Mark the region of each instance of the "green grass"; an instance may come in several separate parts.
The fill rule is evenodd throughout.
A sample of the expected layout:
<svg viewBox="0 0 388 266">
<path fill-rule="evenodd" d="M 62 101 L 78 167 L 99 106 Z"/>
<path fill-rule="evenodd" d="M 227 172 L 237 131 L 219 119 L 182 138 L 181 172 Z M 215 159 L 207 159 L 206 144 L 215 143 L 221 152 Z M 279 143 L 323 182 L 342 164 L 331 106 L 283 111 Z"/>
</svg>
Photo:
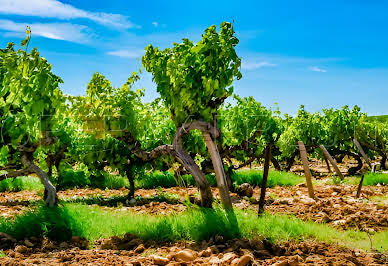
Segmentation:
<svg viewBox="0 0 388 266">
<path fill-rule="evenodd" d="M 114 175 L 107 173 L 104 176 L 103 188 L 114 189 L 119 189 L 123 187 L 129 187 L 129 183 L 128 178 L 118 175 Z"/>
<path fill-rule="evenodd" d="M 129 187 L 129 183 L 127 178 L 119 175 L 113 175 L 106 172 L 102 172 L 97 176 L 88 176 L 83 171 L 77 170 L 69 169 L 64 171 L 58 179 L 60 190 L 72 188 L 93 187 L 105 189 L 118 189 L 124 187 Z M 150 189 L 160 187 L 168 188 L 178 186 L 195 186 L 196 182 L 192 176 L 187 174 L 177 178 L 173 172 L 168 172 L 154 171 L 146 174 L 135 180 L 135 188 Z M 19 177 L 14 180 L 10 179 L 6 179 L 0 182 L 0 191 L 42 190 L 43 186 L 40 182 L 38 178 L 28 176 L 26 177 Z M 303 182 L 304 178 L 298 175 L 291 173 L 275 171 L 269 171 L 268 186 L 273 187 L 277 185 L 282 186 L 291 186 Z M 239 185 L 243 183 L 248 183 L 255 186 L 261 186 L 262 180 L 262 170 L 248 169 L 250 170 L 242 170 L 234 171 L 231 176 L 232 181 L 235 185 Z M 216 178 L 212 173 L 206 176 L 211 186 L 217 186 Z"/>
<path fill-rule="evenodd" d="M 367 173 L 364 178 L 363 185 L 365 185 L 367 186 L 380 184 L 381 185 L 388 185 L 388 174 L 378 173 Z"/>
<path fill-rule="evenodd" d="M 291 173 L 271 170 L 269 172 L 267 184 L 268 187 L 281 186 L 292 186 L 304 182 L 304 177 Z M 261 170 L 247 169 L 249 170 L 242 170 L 236 171 L 232 174 L 231 179 L 234 184 L 239 185 L 243 183 L 248 183 L 257 186 L 261 186 L 263 177 L 263 171 Z"/>
<path fill-rule="evenodd" d="M 135 183 L 136 188 L 141 188 L 148 189 L 160 187 L 166 187 L 164 188 L 173 187 L 179 185 L 184 185 L 188 186 L 191 185 L 195 185 L 195 181 L 191 175 L 183 175 L 177 180 L 173 172 L 164 172 L 156 171 L 148 173 L 140 178 Z M 269 187 L 280 186 L 290 186 L 298 184 L 304 182 L 304 178 L 298 175 L 291 173 L 276 171 L 269 171 L 268 184 Z M 232 182 L 236 185 L 240 185 L 243 183 L 248 183 L 255 186 L 261 186 L 262 180 L 263 170 L 248 169 L 246 170 L 242 170 L 234 171 L 231 176 Z M 217 186 L 216 180 L 214 175 L 205 175 L 211 186 Z"/>
<path fill-rule="evenodd" d="M 155 171 L 144 174 L 141 178 L 135 180 L 135 187 L 137 188 L 150 189 L 160 187 L 168 188 L 178 186 L 195 186 L 196 182 L 192 176 L 188 174 L 183 175 L 180 177 L 175 177 L 174 172 L 166 171 L 165 172 L 159 171 Z M 217 186 L 216 180 L 214 175 L 206 175 L 206 177 L 209 182 L 211 186 Z"/>
<path fill-rule="evenodd" d="M 151 172 L 144 175 L 140 178 L 135 180 L 135 187 L 137 188 L 141 188 L 148 189 L 155 188 L 159 186 L 164 187 L 172 187 L 176 185 L 176 181 L 174 177 L 174 173 L 166 171 L 167 172 L 156 171 L 155 172 Z"/>
<path fill-rule="evenodd" d="M 44 188 L 39 179 L 40 178 L 29 176 L 22 176 L 14 179 L 12 178 L 8 178 L 1 181 L 0 182 L 0 192 L 9 191 L 13 191 L 13 192 L 25 190 L 43 190 Z"/>
<path fill-rule="evenodd" d="M 199 241 L 221 234 L 226 240 L 238 237 L 250 238 L 260 236 L 273 242 L 280 241 L 313 239 L 330 243 L 335 243 L 353 248 L 370 249 L 369 239 L 366 233 L 358 231 L 339 231 L 326 225 L 303 221 L 294 217 L 283 215 L 271 215 L 267 213 L 258 218 L 254 211 L 235 210 L 236 219 L 232 219 L 233 216 L 217 208 L 213 210 L 197 208 L 191 208 L 187 211 L 173 215 L 165 216 L 155 216 L 144 214 L 139 214 L 129 211 L 108 211 L 95 206 L 68 203 L 61 207 L 51 208 L 41 206 L 14 219 L 0 219 L 0 232 L 5 232 L 19 239 L 27 237 L 44 235 L 57 240 L 64 240 L 69 238 L 73 235 L 78 235 L 92 241 L 96 239 L 115 235 L 120 236 L 126 233 L 133 233 L 146 240 L 165 241 L 190 240 Z M 382 232 L 373 235 L 373 247 L 382 251 L 388 251 L 388 232 Z"/>
<path fill-rule="evenodd" d="M 382 173 L 376 173 L 368 172 L 364 177 L 363 186 L 374 186 L 379 184 L 382 185 L 388 185 L 388 174 Z M 326 184 L 347 184 L 358 185 L 360 181 L 361 176 L 352 176 L 348 177 L 345 177 L 342 181 L 337 177 L 333 177 L 333 179 L 328 180 L 327 179 Z"/>
</svg>

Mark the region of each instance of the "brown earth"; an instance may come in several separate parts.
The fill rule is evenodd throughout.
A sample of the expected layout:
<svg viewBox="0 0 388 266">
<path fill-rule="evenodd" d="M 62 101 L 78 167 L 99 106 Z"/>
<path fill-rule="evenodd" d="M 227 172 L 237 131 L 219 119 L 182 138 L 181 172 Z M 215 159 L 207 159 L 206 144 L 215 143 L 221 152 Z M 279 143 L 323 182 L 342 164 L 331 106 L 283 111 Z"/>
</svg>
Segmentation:
<svg viewBox="0 0 388 266">
<path fill-rule="evenodd" d="M 267 188 L 266 209 L 269 213 L 284 214 L 291 214 L 303 220 L 310 220 L 321 223 L 326 223 L 338 229 L 357 229 L 367 231 L 379 231 L 386 230 L 388 226 L 388 205 L 383 202 L 375 201 L 372 197 L 388 197 L 388 186 L 367 186 L 363 187 L 360 199 L 355 198 L 356 185 L 318 185 L 314 186 L 316 201 L 308 197 L 307 188 L 302 184 L 297 186 Z M 185 188 L 176 187 L 163 189 L 163 194 L 176 196 L 173 201 L 163 202 L 153 201 L 161 192 L 157 189 L 140 189 L 136 191 L 136 196 L 143 198 L 134 204 L 128 204 L 124 202 L 115 207 L 101 207 L 120 211 L 131 210 L 138 213 L 159 214 L 163 215 L 186 210 L 186 206 L 182 203 L 189 197 L 193 202 L 198 196 L 198 190 L 194 187 Z M 28 201 L 42 199 L 36 192 L 23 191 L 19 192 L 0 192 L 0 210 L 3 217 L 12 217 L 28 209 Z M 87 199 L 99 194 L 103 200 L 113 196 L 123 196 L 127 194 L 127 190 L 112 190 L 108 191 L 97 189 L 77 189 L 58 192 L 60 199 Z M 260 188 L 256 187 L 252 198 L 240 197 L 235 193 L 231 193 L 234 206 L 243 209 L 257 209 L 257 204 L 260 193 Z M 212 188 L 213 196 L 218 197 L 218 188 Z"/>
<path fill-rule="evenodd" d="M 122 238 L 116 237 L 98 240 L 92 244 L 78 237 L 73 237 L 72 241 L 56 243 L 46 239 L 4 240 L 0 233 L 0 247 L 6 256 L 0 259 L 0 265 L 32 265 L 36 264 L 51 265 L 195 265 L 341 265 L 375 265 L 388 264 L 386 256 L 379 253 L 366 253 L 360 250 L 354 250 L 318 242 L 307 241 L 298 243 L 294 242 L 287 242 L 274 245 L 262 240 L 241 240 L 223 241 L 222 236 L 200 243 L 184 242 L 159 244 L 152 242 L 146 242 L 133 235 L 128 234 Z M 364 186 L 359 200 L 354 197 L 356 186 L 350 185 L 318 185 L 314 187 L 317 200 L 308 199 L 307 188 L 302 184 L 297 186 L 268 188 L 266 200 L 266 210 L 272 213 L 292 214 L 299 218 L 328 224 L 339 229 L 357 228 L 368 231 L 377 231 L 386 230 L 388 225 L 388 204 L 373 200 L 373 197 L 388 197 L 388 186 Z M 165 196 L 176 195 L 173 201 L 163 202 L 139 200 L 133 204 L 119 203 L 117 207 L 100 206 L 118 211 L 131 210 L 139 213 L 164 214 L 184 211 L 187 207 L 181 203 L 188 198 L 192 200 L 198 197 L 198 191 L 195 187 L 185 188 L 175 187 L 161 190 Z M 11 217 L 29 208 L 29 201 L 40 200 L 41 196 L 37 192 L 21 191 L 23 192 L 0 193 L 0 209 L 4 217 Z M 76 189 L 59 192 L 59 199 L 86 199 L 98 195 L 105 199 L 115 196 L 126 196 L 127 190 Z M 234 206 L 243 209 L 257 209 L 257 202 L 260 192 L 260 188 L 254 188 L 253 198 L 241 197 L 234 193 L 231 194 Z M 158 189 L 136 190 L 136 196 L 146 199 L 153 199 L 162 193 Z M 212 188 L 214 196 L 218 196 L 217 188 Z M 89 246 L 93 246 L 93 249 L 85 249 Z"/>
<path fill-rule="evenodd" d="M 357 187 L 353 185 L 320 185 L 314 187 L 316 200 L 309 198 L 307 188 L 303 185 L 286 188 L 282 187 L 276 187 L 268 190 L 269 197 L 267 197 L 268 204 L 265 209 L 272 213 L 276 213 L 291 214 L 303 220 L 310 220 L 321 223 L 326 223 L 338 229 L 357 229 L 365 231 L 379 231 L 386 230 L 388 226 L 388 205 L 373 200 L 373 197 L 380 196 L 388 197 L 388 187 L 384 186 L 363 187 L 361 195 L 359 199 L 354 198 Z M 259 189 L 255 187 L 254 195 L 259 195 Z"/>
<path fill-rule="evenodd" d="M 161 245 L 151 241 L 144 241 L 131 234 L 127 234 L 123 237 L 113 237 L 95 241 L 93 249 L 85 249 L 88 245 L 87 241 L 78 237 L 73 237 L 71 241 L 58 243 L 45 239 L 39 239 L 33 238 L 12 243 L 12 247 L 4 250 L 5 257 L 0 258 L 0 265 L 241 265 L 341 265 L 380 265 L 388 263 L 387 257 L 379 253 L 366 253 L 360 250 L 354 250 L 318 242 L 287 242 L 276 244 L 272 244 L 264 240 L 256 239 L 249 240 L 239 239 L 224 241 L 222 237 L 217 236 L 201 243 L 187 242 L 166 243 Z"/>
</svg>

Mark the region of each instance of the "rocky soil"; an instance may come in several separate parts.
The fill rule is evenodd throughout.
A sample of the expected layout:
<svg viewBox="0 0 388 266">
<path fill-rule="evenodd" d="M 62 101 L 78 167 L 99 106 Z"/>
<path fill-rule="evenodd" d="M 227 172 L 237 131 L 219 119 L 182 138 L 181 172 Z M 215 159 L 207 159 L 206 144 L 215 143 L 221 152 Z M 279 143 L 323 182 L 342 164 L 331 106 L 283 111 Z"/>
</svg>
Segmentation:
<svg viewBox="0 0 388 266">
<path fill-rule="evenodd" d="M 18 241 L 4 234 L 0 234 L 1 241 L 5 256 L 0 259 L 0 265 L 236 265 L 240 266 L 249 265 L 275 265 L 279 266 L 294 265 L 380 265 L 388 263 L 387 257 L 379 253 L 366 253 L 360 250 L 353 250 L 323 243 L 315 242 L 287 242 L 279 244 L 272 244 L 264 240 L 256 239 L 251 240 L 239 239 L 224 241 L 220 235 L 200 243 L 184 242 L 157 244 L 151 241 L 144 241 L 131 234 L 127 234 L 122 237 L 113 237 L 106 239 L 100 239 L 91 244 L 79 237 L 73 237 L 71 241 L 58 243 L 45 239 L 38 239 L 34 238 Z M 89 246 L 93 246 L 93 249 L 85 249 Z"/>
</svg>

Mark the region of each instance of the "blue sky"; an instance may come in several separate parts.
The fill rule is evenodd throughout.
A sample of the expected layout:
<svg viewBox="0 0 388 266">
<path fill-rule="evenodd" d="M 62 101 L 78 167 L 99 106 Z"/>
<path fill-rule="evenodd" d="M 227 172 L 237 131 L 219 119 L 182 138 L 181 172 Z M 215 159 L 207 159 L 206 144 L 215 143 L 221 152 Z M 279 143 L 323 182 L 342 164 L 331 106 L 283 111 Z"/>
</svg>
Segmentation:
<svg viewBox="0 0 388 266">
<path fill-rule="evenodd" d="M 198 41 L 204 29 L 213 24 L 218 25 L 223 21 L 235 21 L 235 29 L 240 40 L 237 50 L 242 59 L 243 78 L 234 84 L 235 92 L 242 96 L 252 96 L 270 108 L 277 102 L 282 112 L 295 114 L 302 103 L 310 111 L 317 111 L 323 108 L 358 105 L 370 115 L 388 114 L 388 1 L 380 0 L 366 1 L 362 0 L 292 1 L 135 1 L 117 0 L 113 1 L 87 0 L 0 0 L 0 47 L 4 47 L 9 40 L 18 43 L 24 36 L 25 25 L 30 25 L 32 29 L 31 45 L 38 48 L 43 56 L 52 63 L 54 72 L 65 81 L 61 88 L 67 93 L 78 95 L 85 92 L 87 83 L 94 72 L 98 71 L 110 79 L 115 86 L 123 84 L 133 71 L 137 71 L 141 65 L 140 59 L 146 46 L 151 44 L 165 48 L 185 37 Z M 142 80 L 138 85 L 146 88 L 146 101 L 158 96 L 149 74 L 144 73 Z"/>
</svg>

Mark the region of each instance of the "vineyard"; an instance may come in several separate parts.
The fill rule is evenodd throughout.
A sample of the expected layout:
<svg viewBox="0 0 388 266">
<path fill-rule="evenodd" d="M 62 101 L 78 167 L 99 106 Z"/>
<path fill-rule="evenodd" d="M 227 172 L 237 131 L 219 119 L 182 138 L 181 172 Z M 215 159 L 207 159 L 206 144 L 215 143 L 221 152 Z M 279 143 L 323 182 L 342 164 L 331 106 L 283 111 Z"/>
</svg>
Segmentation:
<svg viewBox="0 0 388 266">
<path fill-rule="evenodd" d="M 101 73 L 94 73 L 83 96 L 66 95 L 60 88 L 61 78 L 52 73 L 52 65 L 35 49 L 28 48 L 32 32 L 28 29 L 19 49 L 12 43 L 0 50 L 0 113 L 1 117 L 0 182 L 0 265 L 32 264 L 59 265 L 83 264 L 156 265 L 300 265 L 308 264 L 363 265 L 388 263 L 388 122 L 386 117 L 369 117 L 358 106 L 309 112 L 302 105 L 294 117 L 264 106 L 254 97 L 240 97 L 234 92 L 233 82 L 242 78 L 241 59 L 235 51 L 239 41 L 231 23 L 223 22 L 219 28 L 212 26 L 205 30 L 200 41 L 196 43 L 186 39 L 163 50 L 151 45 L 146 47 L 141 61 L 142 69 L 132 73 L 122 87 L 116 87 Z M 157 87 L 158 98 L 149 103 L 144 101 L 145 90 L 137 85 L 143 70 L 150 73 Z"/>
</svg>

